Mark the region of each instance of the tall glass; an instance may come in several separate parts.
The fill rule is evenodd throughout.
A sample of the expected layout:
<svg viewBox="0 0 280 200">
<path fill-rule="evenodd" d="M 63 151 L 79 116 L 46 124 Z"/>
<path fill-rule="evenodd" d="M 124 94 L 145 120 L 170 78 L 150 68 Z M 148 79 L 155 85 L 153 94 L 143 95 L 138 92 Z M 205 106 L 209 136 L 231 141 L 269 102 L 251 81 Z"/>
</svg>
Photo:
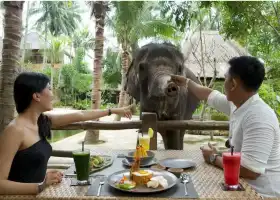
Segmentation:
<svg viewBox="0 0 280 200">
<path fill-rule="evenodd" d="M 224 175 L 225 185 L 230 188 L 235 189 L 237 189 L 239 184 L 240 165 L 241 155 L 241 153 L 239 152 L 234 152 L 232 155 L 231 152 L 224 152 L 222 155 L 223 161 Z"/>
<path fill-rule="evenodd" d="M 150 148 L 150 138 L 148 134 L 142 134 L 144 135 L 140 134 L 139 135 L 139 144 L 142 145 L 145 150 L 149 150 Z"/>
<path fill-rule="evenodd" d="M 90 151 L 87 149 L 83 150 L 85 151 L 79 150 L 73 151 L 73 157 L 75 165 L 77 177 L 77 184 L 82 185 L 87 183 L 89 178 L 89 174 L 90 156 Z"/>
</svg>

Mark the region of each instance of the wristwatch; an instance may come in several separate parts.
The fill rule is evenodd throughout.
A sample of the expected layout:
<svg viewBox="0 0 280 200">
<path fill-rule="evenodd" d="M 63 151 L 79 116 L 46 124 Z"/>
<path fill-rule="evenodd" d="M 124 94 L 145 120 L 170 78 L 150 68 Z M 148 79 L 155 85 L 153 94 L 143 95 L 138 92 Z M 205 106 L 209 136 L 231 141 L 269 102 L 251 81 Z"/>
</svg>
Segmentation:
<svg viewBox="0 0 280 200">
<path fill-rule="evenodd" d="M 45 179 L 44 181 L 38 184 L 38 193 L 40 193 L 45 189 L 46 185 Z"/>
<path fill-rule="evenodd" d="M 108 110 L 108 115 L 109 117 L 112 113 L 110 107 Z"/>
<path fill-rule="evenodd" d="M 217 156 L 220 156 L 217 154 L 213 154 L 211 155 L 209 161 L 210 159 L 210 163 L 214 165 L 216 160 Z"/>
</svg>

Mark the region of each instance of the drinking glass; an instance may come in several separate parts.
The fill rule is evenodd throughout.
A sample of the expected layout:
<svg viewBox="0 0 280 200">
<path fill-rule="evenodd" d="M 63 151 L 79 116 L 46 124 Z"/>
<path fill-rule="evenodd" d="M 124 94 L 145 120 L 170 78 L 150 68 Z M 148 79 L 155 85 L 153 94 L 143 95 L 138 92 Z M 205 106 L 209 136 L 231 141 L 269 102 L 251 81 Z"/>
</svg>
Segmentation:
<svg viewBox="0 0 280 200">
<path fill-rule="evenodd" d="M 73 151 L 73 157 L 75 165 L 77 177 L 77 183 L 78 185 L 82 185 L 87 183 L 89 178 L 89 169 L 90 155 L 90 151 L 87 149 L 83 150 L 79 150 Z"/>
<path fill-rule="evenodd" d="M 148 134 L 142 134 L 144 135 L 140 134 L 139 137 L 139 144 L 143 146 L 142 147 L 146 150 L 149 150 L 150 148 L 150 138 Z"/>
<path fill-rule="evenodd" d="M 240 165 L 241 155 L 241 153 L 239 152 L 232 152 L 234 153 L 229 152 L 225 152 L 222 154 L 224 173 L 224 177 L 225 185 L 230 188 L 237 189 L 239 184 Z"/>
</svg>

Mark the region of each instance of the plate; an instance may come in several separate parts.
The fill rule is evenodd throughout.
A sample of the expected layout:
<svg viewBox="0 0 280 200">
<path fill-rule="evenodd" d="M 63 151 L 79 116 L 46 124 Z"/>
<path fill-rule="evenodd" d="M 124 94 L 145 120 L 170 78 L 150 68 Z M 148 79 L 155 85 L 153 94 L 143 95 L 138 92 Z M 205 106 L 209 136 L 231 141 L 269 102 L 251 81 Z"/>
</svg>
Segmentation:
<svg viewBox="0 0 280 200">
<path fill-rule="evenodd" d="M 95 173 L 93 172 L 99 171 L 105 168 L 110 166 L 110 164 L 111 166 L 113 162 L 113 158 L 112 156 L 104 155 L 97 155 L 100 156 L 104 161 L 105 162 L 101 165 L 99 166 L 101 167 L 91 167 L 90 169 L 90 173 Z M 96 155 L 91 155 L 91 157 L 95 156 Z"/>
<path fill-rule="evenodd" d="M 173 174 L 169 172 L 163 170 L 151 169 L 145 168 L 141 168 L 141 170 L 147 170 L 152 171 L 154 177 L 155 176 L 162 176 L 166 179 L 168 183 L 168 187 L 166 188 L 159 187 L 154 189 L 153 188 L 149 188 L 143 185 L 139 185 L 134 188 L 135 189 L 128 190 L 122 189 L 115 186 L 115 183 L 119 181 L 123 176 L 129 177 L 130 173 L 130 170 L 124 170 L 111 174 L 107 179 L 108 184 L 112 187 L 118 190 L 126 192 L 135 193 L 152 193 L 164 191 L 169 189 L 176 185 L 178 181 L 177 177 Z"/>
<path fill-rule="evenodd" d="M 177 159 L 169 158 L 167 159 L 166 159 L 158 161 L 159 164 L 167 168 L 182 168 L 184 169 L 189 168 L 196 167 L 196 163 L 193 161 L 185 159 Z"/>
<path fill-rule="evenodd" d="M 157 161 L 154 157 L 154 159 L 149 162 L 150 163 L 144 164 L 140 164 L 140 167 L 149 167 L 149 166 L 157 164 Z M 122 160 L 123 165 L 128 166 L 126 167 L 131 167 L 131 164 L 126 158 Z"/>
</svg>

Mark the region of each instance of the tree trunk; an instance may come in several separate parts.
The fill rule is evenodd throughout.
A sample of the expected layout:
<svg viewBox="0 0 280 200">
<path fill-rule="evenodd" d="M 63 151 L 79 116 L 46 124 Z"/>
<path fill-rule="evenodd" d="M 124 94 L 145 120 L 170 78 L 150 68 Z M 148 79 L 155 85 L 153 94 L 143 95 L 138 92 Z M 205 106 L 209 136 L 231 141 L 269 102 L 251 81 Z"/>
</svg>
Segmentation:
<svg viewBox="0 0 280 200">
<path fill-rule="evenodd" d="M 94 1 L 96 2 L 92 2 L 93 6 L 95 21 L 96 19 L 95 26 L 95 41 L 94 56 L 93 77 L 92 99 L 92 109 L 98 109 L 100 108 L 101 100 L 101 92 L 100 87 L 101 85 L 102 67 L 103 52 L 104 46 L 104 30 L 105 24 L 106 6 L 107 2 L 99 1 Z M 85 143 L 90 144 L 98 143 L 99 137 L 99 130 L 88 130 L 85 137 Z"/>
<path fill-rule="evenodd" d="M 14 117 L 15 110 L 15 106 L 13 96 L 13 86 L 15 78 L 19 69 L 20 56 L 21 52 L 20 49 L 21 37 L 22 19 L 22 15 L 23 5 L 24 1 L 4 1 L 5 10 L 4 21 L 4 34 L 2 56 L 2 66 L 0 74 L 0 111 L 1 109 L 0 116 L 0 134 Z"/>
<path fill-rule="evenodd" d="M 128 62 L 129 58 L 129 54 L 127 50 L 126 52 L 126 47 L 124 50 L 123 48 L 122 59 L 122 76 L 121 87 L 122 87 L 120 92 L 119 101 L 118 107 L 123 107 L 125 104 L 127 97 L 127 95 L 124 89 L 125 79 L 126 79 L 126 75 L 128 68 L 129 64 Z M 120 121 L 121 117 L 117 115 L 116 114 L 115 121 Z M 123 44 L 122 46 L 124 46 Z"/>
<path fill-rule="evenodd" d="M 27 1 L 26 17 L 25 21 L 25 25 L 24 38 L 22 50 L 22 64 L 24 65 L 25 56 L 26 44 L 27 36 L 28 32 L 28 28 L 29 14 L 29 9 L 30 1 Z"/>
</svg>

